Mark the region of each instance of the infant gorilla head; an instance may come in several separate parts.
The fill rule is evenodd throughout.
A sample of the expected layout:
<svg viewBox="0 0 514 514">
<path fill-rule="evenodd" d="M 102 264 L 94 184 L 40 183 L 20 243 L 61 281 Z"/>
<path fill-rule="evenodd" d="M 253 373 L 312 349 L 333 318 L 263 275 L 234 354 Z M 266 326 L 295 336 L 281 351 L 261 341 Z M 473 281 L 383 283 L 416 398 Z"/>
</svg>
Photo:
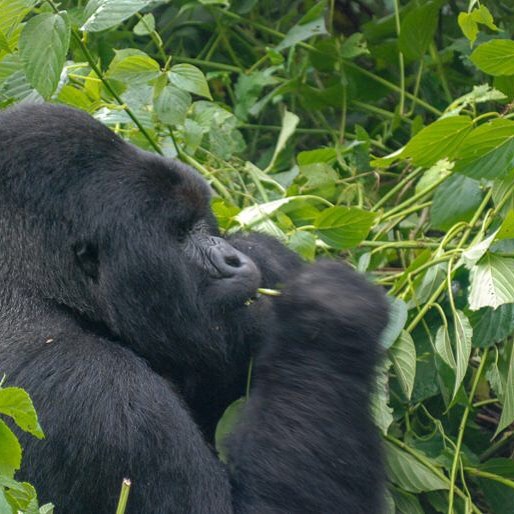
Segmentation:
<svg viewBox="0 0 514 514">
<path fill-rule="evenodd" d="M 21 436 L 26 456 L 18 478 L 34 483 L 42 501 L 53 501 L 61 514 L 113 514 L 122 477 L 134 480 L 127 514 L 345 513 L 374 514 L 381 512 L 383 476 L 379 440 L 369 410 L 380 333 L 388 317 L 383 294 L 344 264 L 322 261 L 306 265 L 274 239 L 252 234 L 221 238 L 210 207 L 210 188 L 196 172 L 180 163 L 134 148 L 84 112 L 54 105 L 24 105 L 0 112 L 0 363 L 10 383 L 29 390 L 47 436 L 44 442 Z M 212 448 L 213 431 L 223 410 L 245 391 L 250 352 L 254 355 L 251 389 L 242 418 L 228 443 L 229 467 L 219 462 Z M 258 287 L 274 287 L 280 284 L 282 295 L 250 302 Z"/>
</svg>

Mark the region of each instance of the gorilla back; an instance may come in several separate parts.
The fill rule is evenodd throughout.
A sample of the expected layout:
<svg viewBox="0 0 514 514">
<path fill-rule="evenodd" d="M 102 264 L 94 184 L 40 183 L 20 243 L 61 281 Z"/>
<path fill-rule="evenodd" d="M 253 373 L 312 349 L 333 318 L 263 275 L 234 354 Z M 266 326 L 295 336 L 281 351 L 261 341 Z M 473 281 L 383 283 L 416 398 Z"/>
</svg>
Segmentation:
<svg viewBox="0 0 514 514">
<path fill-rule="evenodd" d="M 122 477 L 134 481 L 127 513 L 313 513 L 378 514 L 381 510 L 383 475 L 379 441 L 368 411 L 378 350 L 377 340 L 388 318 L 383 294 L 343 264 L 325 261 L 306 265 L 276 241 L 254 233 L 222 239 L 209 206 L 210 190 L 199 174 L 180 163 L 136 149 L 82 111 L 47 104 L 19 106 L 0 113 L 0 282 L 0 372 L 6 372 L 9 384 L 26 388 L 32 396 L 47 438 L 41 442 L 23 437 L 25 456 L 19 478 L 34 483 L 42 501 L 54 501 L 60 514 L 106 514 L 114 511 Z M 228 404 L 243 393 L 249 355 L 255 355 L 252 391 L 242 418 L 228 444 L 229 466 L 218 461 L 211 444 L 215 423 Z M 259 287 L 276 287 L 280 283 L 282 296 L 247 302 Z"/>
</svg>

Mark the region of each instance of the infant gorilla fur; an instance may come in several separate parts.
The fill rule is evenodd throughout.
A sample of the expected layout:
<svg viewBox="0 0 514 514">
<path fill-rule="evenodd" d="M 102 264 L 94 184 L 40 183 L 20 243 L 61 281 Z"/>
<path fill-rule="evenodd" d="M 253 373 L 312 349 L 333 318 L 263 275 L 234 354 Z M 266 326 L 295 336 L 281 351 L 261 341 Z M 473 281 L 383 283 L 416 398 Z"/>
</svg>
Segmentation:
<svg viewBox="0 0 514 514">
<path fill-rule="evenodd" d="M 374 514 L 382 512 L 384 476 L 379 440 L 369 409 L 379 351 L 378 338 L 387 321 L 387 305 L 382 292 L 344 264 L 324 260 L 308 265 L 272 238 L 256 234 L 221 237 L 210 207 L 210 188 L 198 173 L 182 164 L 135 148 L 84 112 L 49 104 L 16 106 L 0 113 L 0 238 L 1 242 L 0 369 L 8 375 L 8 384 L 25 388 L 32 397 L 47 438 L 40 441 L 20 433 L 25 452 L 18 478 L 35 484 L 42 502 L 53 501 L 59 514 L 113 514 L 123 476 L 133 480 L 127 514 L 313 513 Z M 228 466 L 218 460 L 212 445 L 215 424 L 227 406 L 243 394 L 250 355 L 255 355 L 250 399 L 228 445 Z M 282 296 L 248 302 L 258 287 L 281 288 Z"/>
</svg>

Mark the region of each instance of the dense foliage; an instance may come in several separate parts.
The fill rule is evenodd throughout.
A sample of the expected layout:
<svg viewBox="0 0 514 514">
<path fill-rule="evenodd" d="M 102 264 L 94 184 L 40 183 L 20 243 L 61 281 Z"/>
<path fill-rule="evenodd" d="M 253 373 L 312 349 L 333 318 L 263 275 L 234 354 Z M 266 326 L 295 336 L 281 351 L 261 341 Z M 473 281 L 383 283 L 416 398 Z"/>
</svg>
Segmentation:
<svg viewBox="0 0 514 514">
<path fill-rule="evenodd" d="M 513 349 L 514 313 L 514 9 L 510 1 L 418 0 L 301 1 L 239 0 L 83 0 L 70 1 L 0 0 L 0 108 L 18 102 L 50 100 L 84 109 L 139 146 L 179 158 L 200 170 L 218 193 L 212 205 L 224 230 L 251 229 L 272 233 L 309 260 L 324 254 L 340 255 L 389 291 L 393 318 L 382 340 L 387 353 L 379 378 L 375 404 L 376 420 L 382 431 L 389 464 L 389 513 L 415 514 L 440 512 L 512 514 L 514 499 L 514 353 Z M 12 481 L 22 453 L 8 425 L 0 420 L 0 511 L 39 512 L 31 486 Z M 41 437 L 29 400 L 18 389 L 0 389 L 0 413 L 13 417 L 20 427 Z M 240 404 L 228 411 L 219 431 L 225 433 Z"/>
</svg>

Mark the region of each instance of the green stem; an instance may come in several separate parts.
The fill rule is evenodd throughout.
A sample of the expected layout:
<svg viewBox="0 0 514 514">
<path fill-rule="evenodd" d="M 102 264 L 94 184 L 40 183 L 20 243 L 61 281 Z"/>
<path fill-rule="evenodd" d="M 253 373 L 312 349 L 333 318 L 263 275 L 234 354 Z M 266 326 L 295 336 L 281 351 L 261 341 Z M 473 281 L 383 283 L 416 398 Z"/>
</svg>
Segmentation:
<svg viewBox="0 0 514 514">
<path fill-rule="evenodd" d="M 514 481 L 492 473 L 483 471 L 475 468 L 469 467 L 465 467 L 464 470 L 466 472 L 476 476 L 486 478 L 500 483 L 513 489 L 514 489 Z"/>
<path fill-rule="evenodd" d="M 485 349 L 478 369 L 475 374 L 469 396 L 469 401 L 466 406 L 459 426 L 458 433 L 450 475 L 450 484 L 448 504 L 448 514 L 454 514 L 453 507 L 455 490 L 456 486 L 455 484 L 458 465 L 460 461 L 460 454 L 464 435 L 469 414 L 472 407 L 472 402 L 474 397 L 486 362 L 489 349 Z"/>
<path fill-rule="evenodd" d="M 413 180 L 415 178 L 424 170 L 420 167 L 409 173 L 401 180 L 389 191 L 385 194 L 382 197 L 379 201 L 377 201 L 371 209 L 371 211 L 376 211 L 398 192 L 402 190 L 408 182 Z"/>
<path fill-rule="evenodd" d="M 122 486 L 118 504 L 116 510 L 116 514 L 125 514 L 126 509 L 131 485 L 131 481 L 127 478 L 123 478 Z"/>
<path fill-rule="evenodd" d="M 404 57 L 402 52 L 399 48 L 398 52 L 400 75 L 400 86 L 401 90 L 400 93 L 399 112 L 402 116 L 404 112 L 405 96 L 405 82 Z M 398 0 L 394 0 L 394 10 L 395 14 L 396 32 L 399 41 L 401 29 L 401 25 L 399 13 L 399 4 Z"/>
</svg>

